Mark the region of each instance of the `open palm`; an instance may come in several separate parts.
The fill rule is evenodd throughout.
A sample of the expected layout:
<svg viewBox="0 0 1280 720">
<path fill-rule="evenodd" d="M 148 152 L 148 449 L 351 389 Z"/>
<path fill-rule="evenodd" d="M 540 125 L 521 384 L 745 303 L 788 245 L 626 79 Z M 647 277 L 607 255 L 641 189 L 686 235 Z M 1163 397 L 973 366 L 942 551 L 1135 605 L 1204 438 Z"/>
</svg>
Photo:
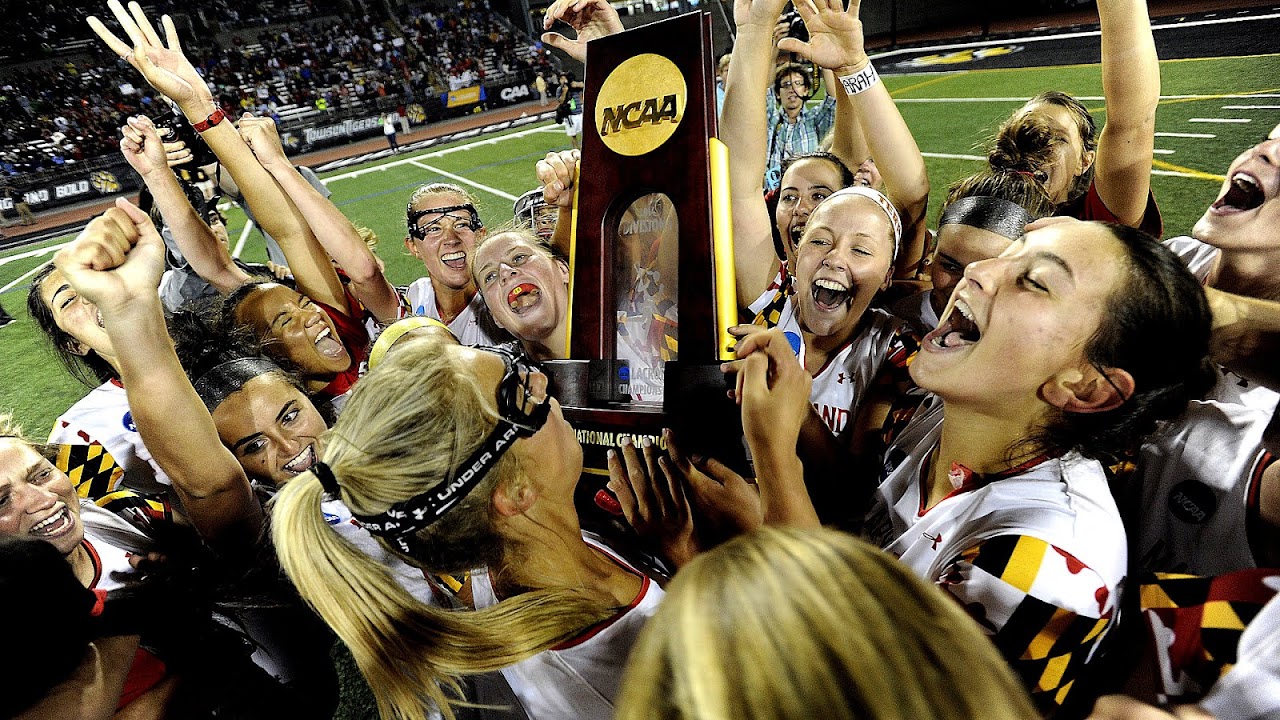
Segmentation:
<svg viewBox="0 0 1280 720">
<path fill-rule="evenodd" d="M 843 6 L 842 0 L 797 0 L 796 7 L 811 36 L 807 43 L 791 37 L 779 42 L 779 49 L 798 53 L 819 66 L 828 69 L 859 66 L 866 61 L 862 24 L 858 16 L 861 0 L 851 0 L 847 11 Z"/>
<path fill-rule="evenodd" d="M 88 24 L 106 45 L 141 73 L 151 86 L 180 105 L 205 99 L 211 95 L 207 85 L 183 53 L 173 21 L 166 15 L 161 18 L 168 44 L 163 42 L 137 2 L 130 2 L 128 11 L 116 0 L 108 0 L 108 7 L 132 43 L 132 47 L 120 39 L 95 16 L 88 17 Z"/>
</svg>

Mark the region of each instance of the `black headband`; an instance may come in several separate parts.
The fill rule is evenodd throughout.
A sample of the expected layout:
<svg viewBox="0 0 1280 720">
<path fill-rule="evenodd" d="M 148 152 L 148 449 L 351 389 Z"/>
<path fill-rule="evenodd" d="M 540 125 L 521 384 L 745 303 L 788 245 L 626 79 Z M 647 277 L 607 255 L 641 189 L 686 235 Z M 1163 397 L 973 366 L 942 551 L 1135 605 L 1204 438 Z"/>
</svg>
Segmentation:
<svg viewBox="0 0 1280 720">
<path fill-rule="evenodd" d="M 537 367 L 525 358 L 505 348 L 482 348 L 503 358 L 506 369 L 497 389 L 499 416 L 497 424 L 477 449 L 460 464 L 454 474 L 419 495 L 394 504 L 384 512 L 370 515 L 351 513 L 368 532 L 384 538 L 405 554 L 414 555 L 412 540 L 414 534 L 436 522 L 474 490 L 492 468 L 519 438 L 530 437 L 543 427 L 549 416 L 551 404 L 548 398 L 536 403 L 532 411 L 525 411 L 525 405 L 531 401 L 528 380 Z M 336 497 L 338 484 L 331 469 L 323 463 L 317 463 L 316 473 L 327 493 Z"/>
<path fill-rule="evenodd" d="M 993 232 L 1010 240 L 1015 240 L 1025 234 L 1025 226 L 1035 218 L 1026 209 L 1015 203 L 999 198 L 988 196 L 974 196 L 957 200 L 945 208 L 938 223 L 939 227 L 950 224 L 959 224 Z"/>
<path fill-rule="evenodd" d="M 194 390 L 211 413 L 229 396 L 240 389 L 250 380 L 261 375 L 272 372 L 282 372 L 281 368 L 273 362 L 263 357 L 245 357 L 222 363 L 212 368 L 193 383 Z"/>
</svg>

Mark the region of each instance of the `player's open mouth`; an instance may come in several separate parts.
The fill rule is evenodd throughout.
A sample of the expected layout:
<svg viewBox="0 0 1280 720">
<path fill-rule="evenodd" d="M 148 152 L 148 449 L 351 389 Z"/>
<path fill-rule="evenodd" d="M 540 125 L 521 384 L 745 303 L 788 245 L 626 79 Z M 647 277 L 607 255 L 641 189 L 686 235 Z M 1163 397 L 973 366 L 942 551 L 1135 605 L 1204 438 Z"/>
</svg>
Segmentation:
<svg viewBox="0 0 1280 720">
<path fill-rule="evenodd" d="M 314 444 L 306 446 L 308 447 L 283 466 L 284 470 L 292 474 L 299 474 L 311 468 L 316 463 L 316 458 Z"/>
<path fill-rule="evenodd" d="M 1213 204 L 1212 209 L 1220 214 L 1231 214 L 1251 210 L 1261 206 L 1266 199 L 1266 193 L 1259 179 L 1243 172 L 1237 172 L 1231 178 L 1226 192 Z"/>
<path fill-rule="evenodd" d="M 953 304 L 952 309 L 940 322 L 937 328 L 926 336 L 925 341 L 936 348 L 947 349 L 959 348 L 975 344 L 980 340 L 981 331 L 973 319 L 973 312 L 963 300 L 956 300 Z"/>
<path fill-rule="evenodd" d="M 537 304 L 540 299 L 541 291 L 537 286 L 529 283 L 522 283 L 514 288 L 508 293 L 507 302 L 510 309 L 517 314 L 521 314 L 525 312 L 530 308 Z"/>
<path fill-rule="evenodd" d="M 815 279 L 812 286 L 812 295 L 819 310 L 829 311 L 843 307 L 850 301 L 852 294 L 848 286 L 833 280 L 825 279 Z"/>
<path fill-rule="evenodd" d="M 463 271 L 466 267 L 466 252 L 455 252 L 441 256 L 441 261 L 449 268 Z"/>
<path fill-rule="evenodd" d="M 807 223 L 799 223 L 792 226 L 790 230 L 790 234 L 793 247 L 798 246 Z"/>
<path fill-rule="evenodd" d="M 74 521 L 69 508 L 63 503 L 61 508 L 45 519 L 32 526 L 28 532 L 32 535 L 41 538 L 50 538 L 57 537 L 66 533 L 73 527 Z"/>
<path fill-rule="evenodd" d="M 341 357 L 346 351 L 342 344 L 334 338 L 331 330 L 326 326 L 317 336 L 314 342 L 316 348 L 319 353 L 327 357 L 336 358 Z"/>
</svg>

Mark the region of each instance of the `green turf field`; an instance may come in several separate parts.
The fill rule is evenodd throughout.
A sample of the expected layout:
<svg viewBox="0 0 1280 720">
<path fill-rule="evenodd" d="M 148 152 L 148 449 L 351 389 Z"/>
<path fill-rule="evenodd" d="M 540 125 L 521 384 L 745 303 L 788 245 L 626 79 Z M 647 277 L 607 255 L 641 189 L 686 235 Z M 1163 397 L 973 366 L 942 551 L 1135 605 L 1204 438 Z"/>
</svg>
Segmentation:
<svg viewBox="0 0 1280 720">
<path fill-rule="evenodd" d="M 1156 165 L 1153 186 L 1165 217 L 1166 235 L 1185 234 L 1216 196 L 1222 175 L 1236 154 L 1262 139 L 1280 120 L 1280 101 L 1274 96 L 1280 88 L 1280 55 L 1175 61 L 1162 63 L 1163 96 L 1211 96 L 1194 98 L 1171 97 L 1160 104 L 1156 132 L 1214 137 L 1156 137 Z M 325 175 L 335 202 L 359 225 L 371 226 L 383 240 L 379 251 L 392 282 L 403 285 L 421 276 L 422 266 L 403 249 L 405 202 L 412 189 L 426 182 L 463 178 L 480 202 L 483 220 L 491 226 L 509 219 L 512 199 L 535 185 L 533 163 L 550 150 L 567 149 L 567 139 L 559 127 L 549 124 L 476 139 Z M 979 168 L 982 141 L 1023 99 L 1045 89 L 1060 89 L 1085 98 L 1102 95 L 1098 65 L 885 76 L 886 80 L 928 161 L 933 187 L 929 217 L 936 218 L 942 192 L 948 183 Z M 86 391 L 69 378 L 43 346 L 25 311 L 25 275 L 50 257 L 48 250 L 70 238 L 61 238 L 38 245 L 23 247 L 0 256 L 0 301 L 20 322 L 0 330 L 0 411 L 12 411 L 33 436 L 43 436 L 56 416 Z M 251 234 L 242 257 L 251 261 L 265 258 L 257 231 Z M 245 221 L 239 212 L 230 212 L 228 221 L 234 247 Z M 1250 122 L 1222 123 L 1190 122 L 1194 119 L 1246 119 Z M 1100 100 L 1086 102 L 1103 122 L 1106 118 Z M 1256 99 L 1216 96 L 1260 94 Z M 1245 104 L 1252 109 L 1224 109 Z"/>
</svg>

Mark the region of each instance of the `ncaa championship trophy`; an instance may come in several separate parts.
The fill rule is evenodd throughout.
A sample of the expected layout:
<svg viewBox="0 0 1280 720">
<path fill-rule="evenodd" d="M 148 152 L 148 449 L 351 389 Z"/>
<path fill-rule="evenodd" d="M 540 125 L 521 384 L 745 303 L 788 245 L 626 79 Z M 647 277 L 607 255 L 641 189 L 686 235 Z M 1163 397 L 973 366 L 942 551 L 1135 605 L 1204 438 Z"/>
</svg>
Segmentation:
<svg viewBox="0 0 1280 720">
<path fill-rule="evenodd" d="M 646 436 L 662 448 L 661 429 L 672 428 L 683 451 L 716 457 L 738 471 L 749 474 L 738 409 L 725 392 L 730 387 L 718 364 L 732 357 L 729 328 L 737 322 L 726 147 L 717 140 L 709 14 L 699 11 L 592 41 L 588 46 L 584 97 L 586 118 L 580 167 L 587 170 L 575 185 L 577 214 L 571 250 L 569 360 L 544 362 L 567 418 L 576 430 L 584 451 L 584 473 L 579 484 L 577 500 L 584 527 L 612 535 L 625 527 L 607 489 L 607 451 L 628 438 L 638 447 Z"/>
</svg>

